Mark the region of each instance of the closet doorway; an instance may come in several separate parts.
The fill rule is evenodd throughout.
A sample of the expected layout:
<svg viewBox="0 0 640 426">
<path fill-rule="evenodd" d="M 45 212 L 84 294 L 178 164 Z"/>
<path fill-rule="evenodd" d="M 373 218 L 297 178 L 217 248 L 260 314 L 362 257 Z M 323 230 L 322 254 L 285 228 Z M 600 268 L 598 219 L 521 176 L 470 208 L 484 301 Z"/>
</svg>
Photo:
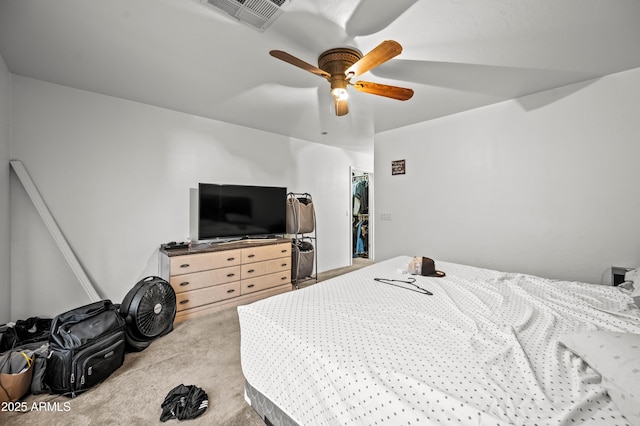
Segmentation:
<svg viewBox="0 0 640 426">
<path fill-rule="evenodd" d="M 350 167 L 350 192 L 351 196 L 350 203 L 350 254 L 351 258 L 349 264 L 372 263 L 373 257 L 373 173 L 368 171 L 358 169 L 354 167 Z"/>
</svg>

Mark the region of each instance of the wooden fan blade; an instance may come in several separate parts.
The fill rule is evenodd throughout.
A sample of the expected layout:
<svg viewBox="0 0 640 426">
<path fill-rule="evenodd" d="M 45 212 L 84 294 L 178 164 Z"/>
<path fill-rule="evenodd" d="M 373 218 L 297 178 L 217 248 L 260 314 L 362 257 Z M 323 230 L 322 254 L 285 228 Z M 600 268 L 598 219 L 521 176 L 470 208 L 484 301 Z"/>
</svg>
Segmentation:
<svg viewBox="0 0 640 426">
<path fill-rule="evenodd" d="M 394 40 L 385 40 L 355 63 L 348 68 L 345 72 L 346 78 L 352 78 L 360 75 L 378 66 L 396 56 L 402 52 L 402 46 Z"/>
<path fill-rule="evenodd" d="M 330 79 L 331 75 L 328 73 L 312 65 L 289 54 L 283 51 L 277 50 L 273 50 L 268 53 L 272 56 L 283 61 L 298 67 L 302 69 L 317 75 L 326 79 Z"/>
<path fill-rule="evenodd" d="M 392 86 L 376 83 L 362 81 L 358 81 L 352 84 L 354 85 L 355 89 L 361 92 L 382 96 L 404 101 L 410 99 L 414 93 L 412 89 L 405 88 L 394 86 Z"/>
</svg>

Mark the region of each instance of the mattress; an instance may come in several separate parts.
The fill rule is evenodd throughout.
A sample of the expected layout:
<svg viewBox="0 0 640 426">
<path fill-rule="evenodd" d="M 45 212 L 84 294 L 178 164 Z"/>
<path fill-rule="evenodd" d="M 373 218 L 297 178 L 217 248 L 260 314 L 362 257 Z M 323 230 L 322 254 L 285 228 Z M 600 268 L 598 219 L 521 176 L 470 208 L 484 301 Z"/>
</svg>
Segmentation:
<svg viewBox="0 0 640 426">
<path fill-rule="evenodd" d="M 597 373 L 559 342 L 560 336 L 578 331 L 599 330 L 640 333 L 640 313 L 627 293 L 615 287 L 545 279 L 529 275 L 508 273 L 439 261 L 435 265 L 447 274 L 443 278 L 411 276 L 399 272 L 407 266 L 412 258 L 402 256 L 299 290 L 238 307 L 241 330 L 241 362 L 244 375 L 253 390 L 277 406 L 286 418 L 300 425 L 369 424 L 460 424 L 464 425 L 553 424 L 625 425 L 626 421 L 606 392 Z M 419 293 L 409 284 L 388 285 L 373 278 L 407 280 L 408 276 L 416 278 L 416 284 L 434 294 Z"/>
</svg>

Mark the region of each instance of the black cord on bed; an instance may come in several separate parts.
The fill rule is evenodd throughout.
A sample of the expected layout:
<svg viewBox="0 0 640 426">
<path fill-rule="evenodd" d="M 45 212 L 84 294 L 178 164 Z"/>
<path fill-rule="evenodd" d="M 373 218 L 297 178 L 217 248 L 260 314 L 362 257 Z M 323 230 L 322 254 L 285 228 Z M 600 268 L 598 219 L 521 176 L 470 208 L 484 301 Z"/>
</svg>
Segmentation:
<svg viewBox="0 0 640 426">
<path fill-rule="evenodd" d="M 374 281 L 380 282 L 386 284 L 398 287 L 407 290 L 417 292 L 421 294 L 429 295 L 433 295 L 433 293 L 415 284 L 415 278 L 410 278 L 413 281 L 405 280 L 401 280 L 381 278 L 374 278 Z M 417 289 L 413 289 L 397 284 L 393 284 L 393 282 L 398 282 L 412 285 Z"/>
</svg>

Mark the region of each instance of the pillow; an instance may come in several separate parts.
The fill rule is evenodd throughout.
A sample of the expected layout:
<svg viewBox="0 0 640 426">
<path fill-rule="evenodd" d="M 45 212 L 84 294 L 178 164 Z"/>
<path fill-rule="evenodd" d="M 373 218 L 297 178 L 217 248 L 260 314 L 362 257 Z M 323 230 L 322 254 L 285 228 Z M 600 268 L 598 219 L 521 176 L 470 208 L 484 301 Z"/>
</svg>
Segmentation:
<svg viewBox="0 0 640 426">
<path fill-rule="evenodd" d="M 640 268 L 635 268 L 637 269 L 632 269 L 625 272 L 625 281 L 639 281 L 640 283 Z"/>
<path fill-rule="evenodd" d="M 623 288 L 630 289 L 632 290 L 631 296 L 633 299 L 636 306 L 640 308 L 640 268 L 636 268 L 629 271 L 625 272 L 625 280 Z"/>
<path fill-rule="evenodd" d="M 640 334 L 630 333 L 622 333 L 603 331 L 587 331 L 578 333 L 566 335 L 560 338 L 560 342 L 586 362 L 602 376 L 603 387 L 607 390 L 611 398 L 618 408 L 631 424 L 640 425 L 640 384 Z"/>
<path fill-rule="evenodd" d="M 640 268 L 636 268 L 625 272 L 625 276 L 624 278 L 625 282 L 630 282 L 634 291 L 633 292 L 632 297 L 640 296 Z"/>
</svg>

